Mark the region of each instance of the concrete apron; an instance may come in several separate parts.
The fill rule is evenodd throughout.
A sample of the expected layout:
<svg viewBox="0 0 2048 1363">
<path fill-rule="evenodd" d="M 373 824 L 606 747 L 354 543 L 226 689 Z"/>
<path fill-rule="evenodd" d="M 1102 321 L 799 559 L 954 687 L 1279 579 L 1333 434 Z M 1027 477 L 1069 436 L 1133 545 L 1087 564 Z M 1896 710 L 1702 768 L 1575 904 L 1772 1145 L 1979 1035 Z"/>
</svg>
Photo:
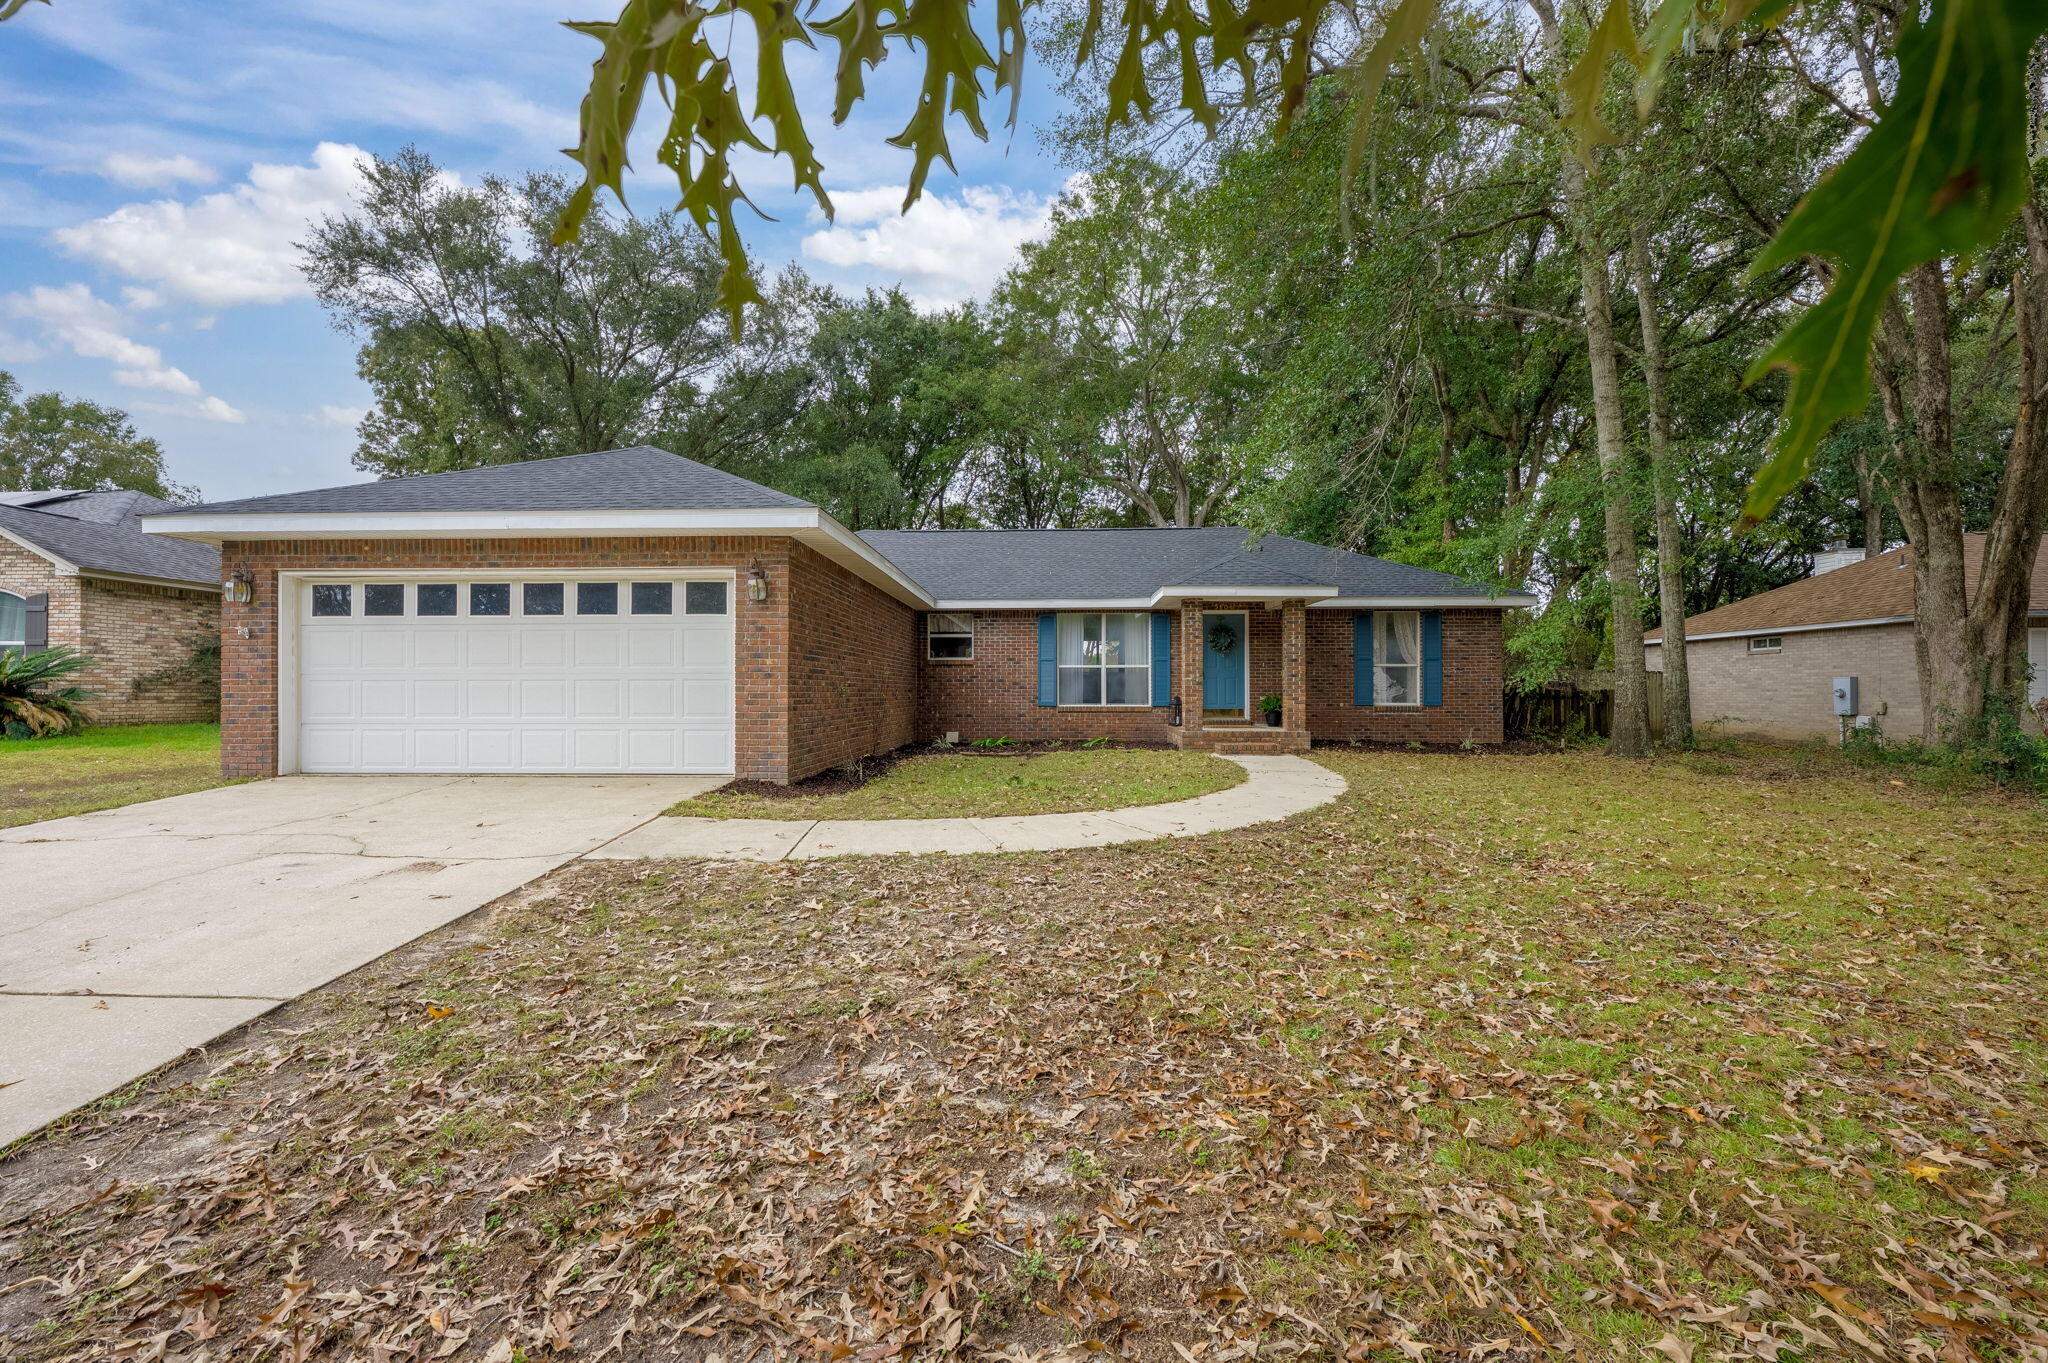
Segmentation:
<svg viewBox="0 0 2048 1363">
<path fill-rule="evenodd" d="M 285 777 L 0 831 L 0 1037 L 0 1146 L 227 1031 L 469 912 L 657 817 L 669 805 L 724 783 L 725 777 Z"/>
<path fill-rule="evenodd" d="M 1101 846 L 1222 831 L 1278 820 L 1333 801 L 1347 788 L 1342 776 L 1296 755 L 1225 756 L 1248 771 L 1247 781 L 1228 789 L 1183 801 L 1109 811 L 1005 817 L 858 821 L 661 818 L 646 823 L 589 854 L 592 859 L 691 858 L 725 860 L 774 861 L 860 855 L 1036 851 Z"/>
</svg>

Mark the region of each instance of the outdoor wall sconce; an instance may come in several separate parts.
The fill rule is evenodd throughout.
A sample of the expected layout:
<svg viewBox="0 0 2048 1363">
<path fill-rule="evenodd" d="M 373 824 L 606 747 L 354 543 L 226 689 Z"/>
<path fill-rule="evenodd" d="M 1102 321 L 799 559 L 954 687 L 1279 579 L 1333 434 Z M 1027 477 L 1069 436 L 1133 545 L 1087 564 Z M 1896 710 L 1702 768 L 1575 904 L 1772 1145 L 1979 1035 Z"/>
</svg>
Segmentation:
<svg viewBox="0 0 2048 1363">
<path fill-rule="evenodd" d="M 253 600 L 253 579 L 246 570 L 238 569 L 222 583 L 223 600 L 232 604 L 247 604 Z"/>
<path fill-rule="evenodd" d="M 768 596 L 768 575 L 764 567 L 756 560 L 751 565 L 748 572 L 748 596 L 750 600 L 757 603 L 766 601 Z"/>
</svg>

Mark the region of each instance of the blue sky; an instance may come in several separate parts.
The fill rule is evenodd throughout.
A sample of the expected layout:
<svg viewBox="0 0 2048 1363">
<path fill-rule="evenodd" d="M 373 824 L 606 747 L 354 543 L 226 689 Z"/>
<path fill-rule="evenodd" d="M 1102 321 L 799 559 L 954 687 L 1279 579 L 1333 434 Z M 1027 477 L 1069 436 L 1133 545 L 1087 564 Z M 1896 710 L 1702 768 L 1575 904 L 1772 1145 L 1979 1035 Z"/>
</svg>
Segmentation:
<svg viewBox="0 0 2048 1363">
<path fill-rule="evenodd" d="M 571 164 L 557 152 L 575 141 L 575 111 L 596 45 L 559 22 L 615 13 L 615 0 L 279 0 L 275 3 L 55 0 L 0 26 L 0 364 L 33 392 L 51 388 L 123 407 L 166 448 L 172 476 L 216 499 L 352 481 L 353 425 L 369 398 L 354 374 L 353 348 L 306 295 L 291 249 L 309 219 L 346 208 L 357 156 L 416 144 L 461 177 Z M 910 218 L 896 215 L 909 156 L 883 144 L 909 113 L 917 72 L 900 52 L 869 77 L 870 105 L 840 129 L 829 128 L 830 49 L 795 62 L 797 89 L 815 96 L 812 124 L 840 217 L 829 225 L 788 189 L 787 167 L 757 159 L 741 170 L 757 204 L 777 220 L 753 224 L 747 239 L 763 263 L 800 262 L 817 277 L 847 286 L 899 282 L 927 305 L 982 294 L 1042 218 L 1069 172 L 1043 153 L 1032 128 L 1057 114 L 1057 99 L 1035 66 L 1014 140 L 999 127 L 986 145 L 956 126 L 957 179 L 939 169 Z M 628 196 L 639 212 L 673 202 L 648 149 Z"/>
</svg>

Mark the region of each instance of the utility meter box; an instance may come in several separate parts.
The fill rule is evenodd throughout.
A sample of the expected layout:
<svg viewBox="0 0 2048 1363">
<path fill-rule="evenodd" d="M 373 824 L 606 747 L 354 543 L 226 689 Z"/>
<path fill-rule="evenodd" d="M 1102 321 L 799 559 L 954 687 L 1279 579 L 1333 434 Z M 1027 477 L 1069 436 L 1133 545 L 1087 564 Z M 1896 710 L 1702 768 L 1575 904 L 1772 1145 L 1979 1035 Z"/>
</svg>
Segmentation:
<svg viewBox="0 0 2048 1363">
<path fill-rule="evenodd" d="M 1852 717 L 1860 714 L 1859 678 L 1851 676 L 1833 678 L 1832 689 L 1833 713 L 1839 716 Z"/>
</svg>

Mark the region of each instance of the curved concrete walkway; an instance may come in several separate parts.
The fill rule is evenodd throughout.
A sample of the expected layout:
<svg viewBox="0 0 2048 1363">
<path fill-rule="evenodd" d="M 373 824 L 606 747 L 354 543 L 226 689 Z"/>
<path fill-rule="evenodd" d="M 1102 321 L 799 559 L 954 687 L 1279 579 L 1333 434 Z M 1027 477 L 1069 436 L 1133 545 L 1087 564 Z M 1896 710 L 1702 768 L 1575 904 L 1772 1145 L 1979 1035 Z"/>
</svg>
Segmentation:
<svg viewBox="0 0 2048 1363">
<path fill-rule="evenodd" d="M 1270 822 L 1331 802 L 1348 784 L 1333 771 L 1295 755 L 1226 756 L 1249 772 L 1246 782 L 1215 793 L 1181 801 L 1107 811 L 1001 817 L 879 820 L 797 820 L 657 818 L 586 855 L 594 859 L 686 858 L 757 861 L 803 860 L 836 856 L 1057 850 L 1197 835 Z"/>
</svg>

